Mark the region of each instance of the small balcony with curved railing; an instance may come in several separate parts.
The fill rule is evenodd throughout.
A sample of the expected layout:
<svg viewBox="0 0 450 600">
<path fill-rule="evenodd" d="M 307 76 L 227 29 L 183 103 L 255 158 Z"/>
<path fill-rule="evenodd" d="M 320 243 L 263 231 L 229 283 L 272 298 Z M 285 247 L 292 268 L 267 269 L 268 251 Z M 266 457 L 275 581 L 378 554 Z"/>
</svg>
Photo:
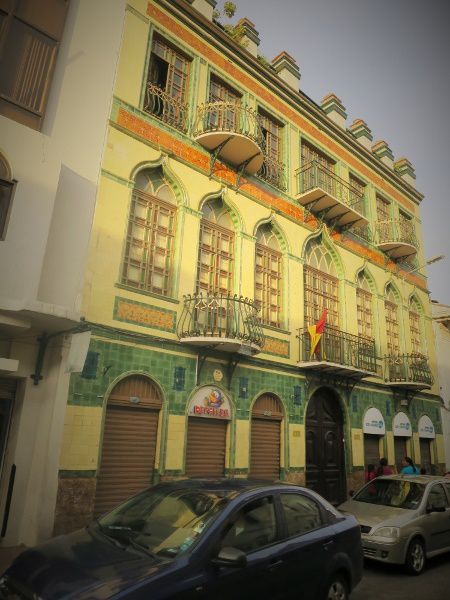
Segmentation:
<svg viewBox="0 0 450 600">
<path fill-rule="evenodd" d="M 297 186 L 296 198 L 302 206 L 325 221 L 332 222 L 339 227 L 349 228 L 355 226 L 361 227 L 369 222 L 363 213 L 363 194 L 317 161 L 311 161 L 296 172 Z"/>
<path fill-rule="evenodd" d="M 180 101 L 180 99 L 167 94 L 163 89 L 156 84 L 152 83 L 148 83 L 146 89 L 144 105 L 144 111 L 150 114 L 159 120 L 184 133 L 188 132 L 188 105 Z"/>
<path fill-rule="evenodd" d="M 395 355 L 386 356 L 384 360 L 384 376 L 385 384 L 397 389 L 400 388 L 410 390 L 419 390 L 430 389 L 434 383 L 434 379 L 426 356 L 418 353 Z"/>
<path fill-rule="evenodd" d="M 395 260 L 408 258 L 416 255 L 418 250 L 418 242 L 415 233 L 413 223 L 408 221 L 392 220 L 378 221 L 375 225 L 375 229 L 374 242 L 377 247 Z"/>
<path fill-rule="evenodd" d="M 236 295 L 217 293 L 201 292 L 184 296 L 184 304 L 182 313 L 178 322 L 177 333 L 181 343 L 199 347 L 211 348 L 225 352 L 252 355 L 258 354 L 264 346 L 264 335 L 258 315 L 258 310 L 253 300 Z"/>
<path fill-rule="evenodd" d="M 250 107 L 238 101 L 215 101 L 205 103 L 199 106 L 193 130 L 193 137 L 199 144 L 212 153 L 213 160 L 219 159 L 231 165 L 241 171 L 251 175 L 257 173 L 263 165 L 265 144 L 257 113 Z"/>
<path fill-rule="evenodd" d="M 325 327 L 317 346 L 313 349 L 311 336 L 307 328 L 300 329 L 298 333 L 299 345 L 299 356 L 298 367 L 305 369 L 317 371 L 326 374 L 335 375 L 355 379 L 360 379 L 372 376 L 378 376 L 377 361 L 374 339 L 362 337 L 342 331 L 333 327 Z"/>
<path fill-rule="evenodd" d="M 258 174 L 259 177 L 272 185 L 282 191 L 287 191 L 286 174 L 286 169 L 285 164 L 273 157 L 265 155 L 263 164 Z"/>
</svg>

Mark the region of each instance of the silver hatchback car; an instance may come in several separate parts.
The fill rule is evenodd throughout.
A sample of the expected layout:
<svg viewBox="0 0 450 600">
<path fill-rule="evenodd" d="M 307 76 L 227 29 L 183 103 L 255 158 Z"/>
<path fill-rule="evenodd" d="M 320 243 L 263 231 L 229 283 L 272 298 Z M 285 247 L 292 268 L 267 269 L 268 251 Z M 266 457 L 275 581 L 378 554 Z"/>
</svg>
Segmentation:
<svg viewBox="0 0 450 600">
<path fill-rule="evenodd" d="M 369 482 L 348 500 L 339 506 L 340 510 L 354 515 L 360 523 L 364 557 L 387 563 L 404 564 L 409 573 L 419 575 L 425 567 L 426 558 L 450 551 L 450 479 L 434 476 L 424 476 L 391 475 L 377 478 Z"/>
</svg>

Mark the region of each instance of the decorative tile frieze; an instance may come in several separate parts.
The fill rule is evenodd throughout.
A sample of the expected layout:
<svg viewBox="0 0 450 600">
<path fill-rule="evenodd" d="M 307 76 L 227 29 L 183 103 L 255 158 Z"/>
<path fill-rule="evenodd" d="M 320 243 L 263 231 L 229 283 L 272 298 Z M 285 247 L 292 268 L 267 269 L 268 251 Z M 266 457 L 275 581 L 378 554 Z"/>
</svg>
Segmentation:
<svg viewBox="0 0 450 600">
<path fill-rule="evenodd" d="M 176 324 L 176 312 L 171 310 L 127 299 L 116 297 L 114 306 L 113 317 L 115 320 L 147 327 L 170 332 L 175 332 Z"/>
</svg>

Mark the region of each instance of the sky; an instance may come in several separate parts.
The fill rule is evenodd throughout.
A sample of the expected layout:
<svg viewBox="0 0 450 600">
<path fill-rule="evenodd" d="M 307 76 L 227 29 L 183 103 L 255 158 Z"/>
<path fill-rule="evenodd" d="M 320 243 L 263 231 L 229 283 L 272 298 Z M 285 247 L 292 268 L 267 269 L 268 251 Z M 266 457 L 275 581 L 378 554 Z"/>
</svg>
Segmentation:
<svg viewBox="0 0 450 600">
<path fill-rule="evenodd" d="M 428 285 L 432 298 L 450 306 L 450 187 L 445 180 L 450 174 L 450 70 L 448 60 L 450 53 L 450 0 L 236 0 L 237 11 L 230 23 L 246 16 L 253 22 L 261 40 L 259 51 L 270 60 L 284 50 L 296 59 L 301 73 L 300 89 L 318 104 L 327 93 L 334 92 L 346 107 L 348 127 L 357 117 L 363 119 L 371 130 L 374 140 L 386 140 L 396 160 L 402 157 L 410 159 L 416 174 L 416 187 L 424 196 L 421 206 L 425 260 L 443 253 L 446 258 L 427 267 Z M 217 9 L 222 8 L 224 2 L 218 1 Z"/>
</svg>

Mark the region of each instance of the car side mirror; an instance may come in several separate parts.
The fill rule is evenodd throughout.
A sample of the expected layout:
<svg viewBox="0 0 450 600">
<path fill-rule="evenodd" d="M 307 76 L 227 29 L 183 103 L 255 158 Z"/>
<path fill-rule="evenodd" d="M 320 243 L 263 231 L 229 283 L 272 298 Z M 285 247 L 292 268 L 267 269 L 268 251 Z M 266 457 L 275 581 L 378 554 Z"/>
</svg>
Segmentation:
<svg viewBox="0 0 450 600">
<path fill-rule="evenodd" d="M 241 550 L 234 547 L 223 547 L 217 556 L 210 561 L 214 566 L 221 567 L 233 567 L 242 568 L 247 565 L 247 557 L 245 553 Z"/>
<path fill-rule="evenodd" d="M 444 512 L 446 511 L 445 507 L 441 506 L 437 506 L 431 505 L 429 506 L 427 506 L 426 511 L 429 515 L 429 513 L 438 512 Z"/>
</svg>

